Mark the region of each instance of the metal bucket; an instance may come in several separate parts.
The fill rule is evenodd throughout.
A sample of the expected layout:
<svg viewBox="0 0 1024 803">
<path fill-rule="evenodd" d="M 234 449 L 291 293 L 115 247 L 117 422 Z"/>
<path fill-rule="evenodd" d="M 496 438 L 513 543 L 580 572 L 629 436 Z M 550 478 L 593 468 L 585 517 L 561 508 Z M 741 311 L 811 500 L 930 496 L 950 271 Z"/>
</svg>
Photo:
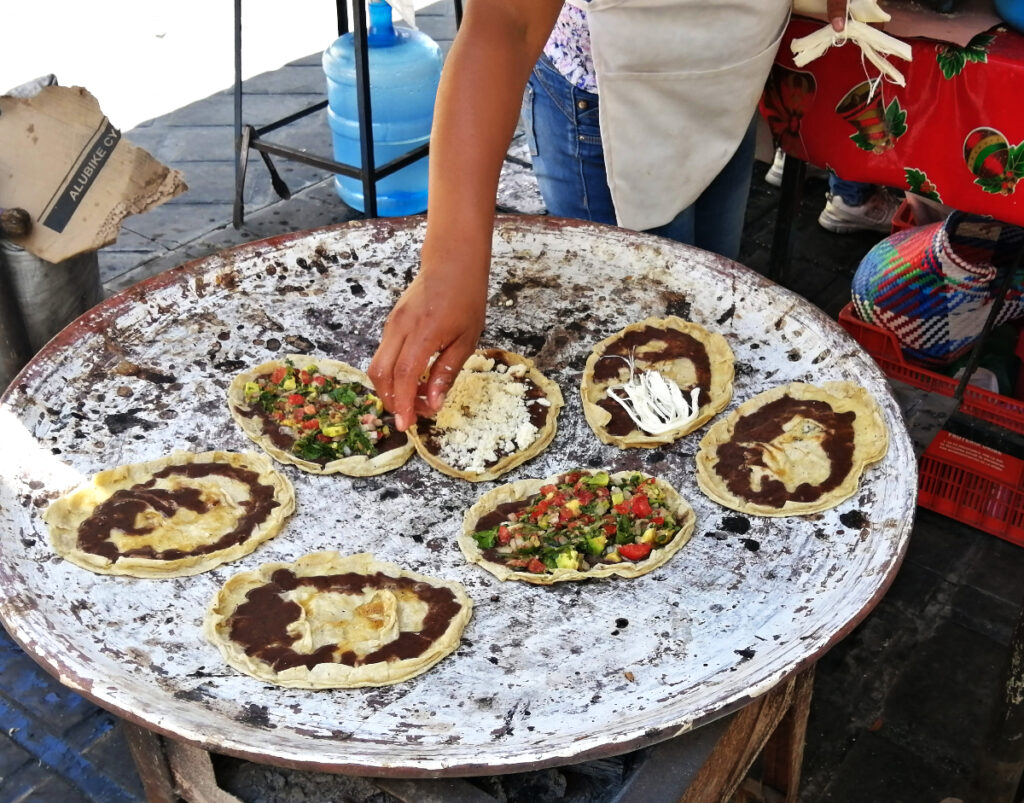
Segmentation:
<svg viewBox="0 0 1024 803">
<path fill-rule="evenodd" d="M 4 389 L 29 359 L 66 325 L 100 301 L 103 295 L 100 281 L 97 251 L 89 251 L 58 263 L 48 262 L 7 241 L 0 240 L 0 378 L 0 390 Z"/>
</svg>

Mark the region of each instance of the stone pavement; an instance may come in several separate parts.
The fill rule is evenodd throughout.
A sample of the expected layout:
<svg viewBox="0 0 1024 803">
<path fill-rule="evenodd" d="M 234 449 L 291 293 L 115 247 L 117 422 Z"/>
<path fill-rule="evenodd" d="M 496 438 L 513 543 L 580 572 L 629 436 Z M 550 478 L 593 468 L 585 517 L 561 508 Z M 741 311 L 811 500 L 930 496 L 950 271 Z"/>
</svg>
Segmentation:
<svg viewBox="0 0 1024 803">
<path fill-rule="evenodd" d="M 936 803 L 948 797 L 965 798 L 1007 657 L 1010 638 L 1024 594 L 1024 549 L 921 509 L 904 564 L 887 595 L 863 623 L 818 663 L 800 796 L 803 803 Z M 101 276 L 109 294 L 159 272 L 234 244 L 359 217 L 337 199 L 330 175 L 283 159 L 274 161 L 293 194 L 289 201 L 277 199 L 261 160 L 251 158 L 245 188 L 245 223 L 237 232 L 230 224 L 234 191 L 233 98 L 229 89 L 126 132 L 124 137 L 184 172 L 190 191 L 159 208 L 126 221 L 118 242 L 100 253 Z M 115 718 L 50 679 L 0 629 L 0 802 L 134 801 L 144 799 Z M 852 271 L 876 238 L 871 235 L 833 235 L 815 225 L 824 195 L 824 181 L 809 178 L 796 224 L 796 247 L 788 275 L 789 285 L 833 316 L 847 302 Z M 258 126 L 323 97 L 319 53 L 246 82 L 245 120 Z M 220 766 L 225 786 L 247 801 L 338 800 L 328 777 L 224 761 Z M 779 192 L 763 182 L 764 163 L 754 168 L 741 263 L 766 271 Z M 544 211 L 518 138 L 503 176 L 498 205 L 507 210 L 535 213 Z M 329 156 L 327 126 L 322 112 L 279 132 L 279 141 Z M 420 27 L 445 45 L 454 33 L 450 10 L 431 12 L 432 7 L 419 14 Z M 509 800 L 538 801 L 535 787 L 521 780 L 504 788 Z M 550 800 L 573 800 L 568 793 Z"/>
</svg>

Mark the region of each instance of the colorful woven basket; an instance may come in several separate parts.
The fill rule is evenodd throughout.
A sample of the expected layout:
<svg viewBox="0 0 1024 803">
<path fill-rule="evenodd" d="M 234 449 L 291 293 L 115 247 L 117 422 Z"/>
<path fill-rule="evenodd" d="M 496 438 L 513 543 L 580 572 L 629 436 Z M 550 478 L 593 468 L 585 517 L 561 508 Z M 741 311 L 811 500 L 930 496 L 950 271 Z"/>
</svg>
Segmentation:
<svg viewBox="0 0 1024 803">
<path fill-rule="evenodd" d="M 893 332 L 907 357 L 933 366 L 950 363 L 969 350 L 981 332 L 998 291 L 1000 271 L 1011 269 L 1019 252 L 1024 248 L 1024 228 L 957 211 L 940 223 L 913 228 L 893 234 L 875 245 L 862 260 L 852 282 L 853 303 L 859 318 Z M 1024 316 L 1024 268 L 1017 269 L 996 324 Z"/>
</svg>

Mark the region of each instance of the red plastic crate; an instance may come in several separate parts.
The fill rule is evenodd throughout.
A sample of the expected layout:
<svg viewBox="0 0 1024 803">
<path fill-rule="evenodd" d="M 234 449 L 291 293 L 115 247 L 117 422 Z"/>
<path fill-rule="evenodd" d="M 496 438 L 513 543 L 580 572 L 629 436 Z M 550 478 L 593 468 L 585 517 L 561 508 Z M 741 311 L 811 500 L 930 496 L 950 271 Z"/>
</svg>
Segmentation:
<svg viewBox="0 0 1024 803">
<path fill-rule="evenodd" d="M 1024 545 L 1024 461 L 944 430 L 939 432 L 922 456 L 919 468 L 918 504 L 1016 544 Z M 953 398 L 958 380 L 906 362 L 894 334 L 856 318 L 851 303 L 839 314 L 839 322 L 868 352 L 888 376 L 926 390 Z M 960 408 L 961 412 L 1024 435 L 1024 403 L 968 384 Z"/>
<path fill-rule="evenodd" d="M 944 430 L 939 432 L 922 456 L 919 468 L 918 504 L 924 507 L 1024 547 L 1024 491 L 1021 480 L 1024 475 L 1024 461 Z"/>
<path fill-rule="evenodd" d="M 891 332 L 857 318 L 851 302 L 843 308 L 838 317 L 839 324 L 864 347 L 887 375 L 917 387 L 949 397 L 953 396 L 960 381 L 908 362 L 903 355 L 896 338 Z M 964 413 L 1024 435 L 1024 402 L 983 389 L 973 385 L 967 385 L 960 409 Z"/>
</svg>

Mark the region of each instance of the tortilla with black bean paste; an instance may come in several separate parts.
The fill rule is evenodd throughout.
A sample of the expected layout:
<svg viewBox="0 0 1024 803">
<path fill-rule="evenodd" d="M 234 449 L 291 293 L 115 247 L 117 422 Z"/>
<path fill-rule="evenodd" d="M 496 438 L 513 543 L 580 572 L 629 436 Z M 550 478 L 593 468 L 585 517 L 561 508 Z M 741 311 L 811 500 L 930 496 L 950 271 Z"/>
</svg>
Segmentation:
<svg viewBox="0 0 1024 803">
<path fill-rule="evenodd" d="M 249 554 L 259 545 L 278 534 L 296 505 L 290 480 L 273 468 L 271 461 L 261 454 L 214 451 L 203 453 L 178 452 L 162 459 L 125 465 L 99 472 L 87 483 L 54 501 L 44 515 L 55 551 L 74 564 L 97 573 L 143 577 L 174 577 L 197 574 Z"/>
<path fill-rule="evenodd" d="M 228 402 L 231 415 L 246 435 L 275 459 L 315 474 L 341 473 L 352 476 L 372 476 L 392 470 L 404 464 L 415 450 L 406 435 L 395 428 L 393 417 L 375 394 L 371 381 L 365 373 L 343 362 L 304 355 L 290 355 L 280 359 L 266 362 L 234 377 L 228 389 Z"/>
<path fill-rule="evenodd" d="M 666 563 L 692 536 L 696 518 L 690 505 L 665 481 L 636 471 L 614 472 L 586 469 L 577 469 L 546 479 L 526 479 L 496 488 L 483 495 L 465 515 L 459 544 L 466 558 L 503 580 L 515 580 L 544 585 L 565 581 L 616 576 L 630 578 L 643 575 Z"/>
<path fill-rule="evenodd" d="M 855 494 L 865 467 L 883 458 L 888 448 L 888 432 L 877 403 L 862 386 L 849 382 L 831 382 L 818 386 L 801 383 L 793 383 L 766 391 L 744 402 L 727 417 L 716 422 L 703 437 L 696 460 L 698 485 L 708 497 L 738 512 L 767 516 L 805 515 L 829 509 Z"/>
<path fill-rule="evenodd" d="M 402 682 L 426 671 L 456 649 L 472 613 L 472 601 L 460 584 L 411 572 L 366 553 L 345 556 L 329 551 L 304 555 L 293 563 L 271 563 L 230 578 L 213 598 L 204 620 L 203 633 L 230 666 L 256 678 L 283 686 L 312 689 L 378 686 Z"/>
<path fill-rule="evenodd" d="M 653 317 L 630 325 L 595 345 L 585 367 L 581 384 L 582 402 L 586 420 L 600 441 L 622 448 L 655 447 L 668 444 L 700 428 L 728 405 L 732 397 L 734 372 L 734 355 L 725 338 L 695 323 L 673 316 L 662 318 Z M 619 402 L 609 396 L 608 390 L 629 381 L 631 363 L 636 374 L 654 370 L 677 385 L 687 399 L 694 388 L 699 388 L 697 414 L 689 421 L 665 432 L 655 434 L 645 431 L 633 421 Z"/>
</svg>

